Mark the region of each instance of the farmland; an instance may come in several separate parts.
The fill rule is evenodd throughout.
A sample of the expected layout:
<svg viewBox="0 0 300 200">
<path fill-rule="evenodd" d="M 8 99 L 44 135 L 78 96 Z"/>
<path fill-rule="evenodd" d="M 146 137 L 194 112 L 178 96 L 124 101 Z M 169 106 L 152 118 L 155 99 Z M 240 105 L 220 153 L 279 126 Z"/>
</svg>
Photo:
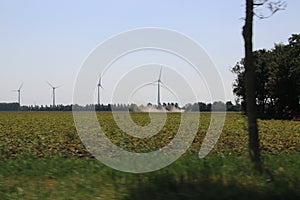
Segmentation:
<svg viewBox="0 0 300 200">
<path fill-rule="evenodd" d="M 191 146 L 185 154 L 173 164 L 159 171 L 143 174 L 130 174 L 114 170 L 98 162 L 85 148 L 81 142 L 76 130 L 71 112 L 0 112 L 0 195 L 1 199 L 142 199 L 197 199 L 201 197 L 213 199 L 227 198 L 236 199 L 255 198 L 262 199 L 268 197 L 280 199 L 284 197 L 293 199 L 300 196 L 299 186 L 300 180 L 300 123 L 295 121 L 269 120 L 258 120 L 262 154 L 265 167 L 270 173 L 259 174 L 252 169 L 247 157 L 247 141 L 246 118 L 238 113 L 227 113 L 225 124 L 221 136 L 213 150 L 205 159 L 199 159 L 197 155 L 209 125 L 210 113 L 201 113 L 199 129 Z M 161 148 L 170 142 L 174 137 L 179 126 L 180 118 L 180 113 L 169 113 L 163 129 L 156 135 L 150 138 L 138 139 L 128 135 L 118 128 L 111 113 L 97 113 L 100 124 L 108 138 L 115 144 L 129 151 L 148 152 Z M 132 118 L 137 124 L 146 125 L 151 121 L 147 113 L 131 113 Z"/>
</svg>

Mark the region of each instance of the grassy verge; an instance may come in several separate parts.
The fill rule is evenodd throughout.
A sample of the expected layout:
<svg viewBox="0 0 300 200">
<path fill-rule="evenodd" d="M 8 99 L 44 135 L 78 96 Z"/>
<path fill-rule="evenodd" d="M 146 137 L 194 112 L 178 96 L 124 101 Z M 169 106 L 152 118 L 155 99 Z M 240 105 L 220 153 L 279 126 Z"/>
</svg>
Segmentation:
<svg viewBox="0 0 300 200">
<path fill-rule="evenodd" d="M 212 155 L 200 160 L 196 154 L 187 154 L 171 165 L 161 170 L 155 172 L 143 174 L 132 174 L 116 171 L 107 167 L 96 160 L 83 158 L 39 158 L 27 157 L 12 159 L 4 159 L 0 161 L 0 199 L 120 199 L 237 199 L 300 199 L 300 173 L 299 169 L 300 163 L 300 156 L 297 152 L 293 154 L 264 155 L 264 160 L 266 167 L 270 170 L 272 177 L 268 174 L 258 174 L 252 170 L 251 166 L 248 161 L 247 156 L 224 155 L 222 156 Z"/>
</svg>

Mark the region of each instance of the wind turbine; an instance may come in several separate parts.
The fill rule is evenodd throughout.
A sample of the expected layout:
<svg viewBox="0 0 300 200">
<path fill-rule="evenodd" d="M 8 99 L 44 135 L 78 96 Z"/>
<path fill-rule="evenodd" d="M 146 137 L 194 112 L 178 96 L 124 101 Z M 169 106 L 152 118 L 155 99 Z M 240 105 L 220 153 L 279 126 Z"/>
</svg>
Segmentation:
<svg viewBox="0 0 300 200">
<path fill-rule="evenodd" d="M 161 81 L 162 72 L 162 68 L 161 66 L 159 75 L 158 80 L 148 83 L 142 85 L 136 88 L 133 92 L 131 96 L 131 99 L 135 94 L 135 93 L 141 89 L 142 88 L 149 85 L 156 85 L 157 83 L 157 103 L 159 108 L 161 108 L 161 87 L 165 88 L 167 90 L 175 97 L 177 96 L 175 92 Z"/>
<path fill-rule="evenodd" d="M 160 96 L 160 86 L 162 82 L 161 80 L 162 68 L 162 66 L 160 69 L 159 78 L 157 82 L 158 84 L 158 96 L 157 101 L 159 107 L 161 105 Z"/>
<path fill-rule="evenodd" d="M 48 82 L 47 83 L 52 89 L 53 105 L 54 108 L 55 106 L 55 90 L 60 87 L 62 86 L 54 86 Z"/>
<path fill-rule="evenodd" d="M 103 89 L 101 82 L 101 74 L 100 77 L 98 81 L 97 87 L 98 91 L 97 96 L 98 97 L 97 100 L 98 105 L 100 105 L 100 93 L 101 87 Z"/>
<path fill-rule="evenodd" d="M 19 90 L 11 90 L 14 92 L 18 92 L 18 103 L 20 107 L 21 105 L 21 90 L 23 86 L 23 82 L 18 89 Z"/>
</svg>

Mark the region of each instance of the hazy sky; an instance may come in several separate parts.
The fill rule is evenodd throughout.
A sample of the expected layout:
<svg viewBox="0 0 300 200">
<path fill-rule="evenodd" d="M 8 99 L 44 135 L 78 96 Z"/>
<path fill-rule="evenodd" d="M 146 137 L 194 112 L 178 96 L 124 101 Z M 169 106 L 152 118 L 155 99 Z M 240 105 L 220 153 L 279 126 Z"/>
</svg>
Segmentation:
<svg viewBox="0 0 300 200">
<path fill-rule="evenodd" d="M 227 1 L 217 0 L 203 1 L 195 0 L 181 1 L 177 0 L 163 1 L 156 0 L 148 1 L 96 1 L 56 0 L 46 1 L 32 0 L 22 1 L 0 0 L 0 64 L 1 68 L 0 79 L 0 102 L 17 102 L 17 94 L 10 91 L 17 89 L 23 81 L 24 85 L 22 92 L 22 104 L 51 104 L 51 88 L 46 84 L 46 80 L 55 85 L 63 85 L 57 90 L 56 97 L 57 104 L 68 104 L 72 103 L 73 86 L 81 65 L 95 47 L 107 39 L 121 32 L 144 27 L 157 27 L 171 29 L 182 33 L 192 38 L 202 46 L 215 64 L 222 76 L 227 100 L 235 100 L 232 91 L 232 84 L 235 76 L 230 72 L 230 68 L 243 56 L 243 42 L 241 34 L 244 14 L 244 1 Z M 292 33 L 299 33 L 300 5 L 300 0 L 289 0 L 287 10 L 276 13 L 273 17 L 263 20 L 255 19 L 254 38 L 254 48 L 272 48 L 274 43 L 286 42 Z M 118 73 L 109 75 L 115 78 L 103 77 L 103 85 L 105 89 L 102 94 L 102 103 L 111 103 L 108 93 L 111 89 L 110 85 L 118 79 Z M 156 86 L 144 88 L 145 95 L 136 96 L 137 103 L 149 102 L 156 103 Z M 162 91 L 162 101 L 172 101 L 171 95 L 166 91 Z M 154 67 L 147 77 L 158 77 L 159 68 Z M 172 73 L 166 69 L 162 76 L 165 83 L 173 79 L 167 76 Z M 204 92 L 198 96 L 197 100 L 206 102 L 210 100 Z M 199 87 L 196 82 L 193 86 L 196 91 Z M 182 103 L 189 102 L 188 97 Z M 118 98 L 118 102 L 124 101 Z M 125 98 L 124 103 L 129 99 Z M 126 86 L 126 82 L 121 84 Z M 151 97 L 147 97 L 148 93 Z"/>
</svg>

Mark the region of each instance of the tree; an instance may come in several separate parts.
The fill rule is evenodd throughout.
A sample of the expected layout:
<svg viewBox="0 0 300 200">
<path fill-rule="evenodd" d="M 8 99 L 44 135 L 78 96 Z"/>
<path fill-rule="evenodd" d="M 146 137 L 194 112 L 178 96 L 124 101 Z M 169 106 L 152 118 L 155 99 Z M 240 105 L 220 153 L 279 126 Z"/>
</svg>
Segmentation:
<svg viewBox="0 0 300 200">
<path fill-rule="evenodd" d="M 270 90 L 268 81 L 270 70 L 268 63 L 271 63 L 270 51 L 264 49 L 255 51 L 253 53 L 253 64 L 255 72 L 255 100 L 257 104 L 258 113 L 257 114 L 261 117 L 265 117 L 267 114 L 265 109 L 270 97 L 269 94 L 269 90 Z M 237 77 L 233 86 L 233 91 L 236 96 L 242 100 L 243 110 L 245 110 L 245 101 L 246 97 L 245 88 L 245 74 L 244 59 L 243 59 L 232 68 L 232 72 L 236 74 Z"/>
<path fill-rule="evenodd" d="M 260 171 L 262 170 L 259 145 L 258 128 L 256 114 L 256 104 L 255 91 L 256 93 L 255 84 L 255 71 L 253 59 L 253 45 L 252 41 L 253 33 L 253 26 L 254 6 L 260 6 L 267 5 L 272 13 L 273 14 L 279 10 L 281 5 L 281 1 L 273 3 L 266 0 L 261 1 L 255 3 L 254 0 L 246 0 L 246 12 L 245 23 L 243 27 L 243 31 L 242 34 L 244 39 L 245 57 L 244 61 L 245 71 L 245 83 L 246 103 L 246 107 L 248 119 L 248 132 L 249 140 L 248 146 L 249 154 L 251 161 L 255 164 L 255 168 Z"/>
<path fill-rule="evenodd" d="M 264 50 L 266 49 L 258 50 L 253 52 L 253 59 L 255 71 L 255 96 L 257 107 L 257 116 L 261 118 L 291 119 L 293 114 L 295 115 L 300 112 L 299 102 L 300 90 L 300 35 L 294 34 L 289 38 L 289 43 L 285 45 L 283 44 L 275 44 L 274 48 L 270 50 Z M 233 88 L 233 91 L 237 97 L 241 99 L 244 106 L 245 96 L 245 75 L 244 58 L 232 68 L 232 72 L 237 75 Z"/>
<path fill-rule="evenodd" d="M 274 101 L 274 105 L 276 113 L 280 115 L 283 111 L 287 109 L 295 113 L 299 112 L 300 80 L 300 35 L 293 34 L 289 39 L 289 44 L 285 45 L 281 44 L 280 45 L 276 45 L 273 51 L 273 60 L 274 60 L 272 68 L 274 72 L 271 74 L 274 76 L 270 77 L 273 81 L 271 85 L 270 84 L 272 94 Z"/>
<path fill-rule="evenodd" d="M 245 45 L 244 44 L 245 52 L 245 58 L 244 62 L 245 68 L 245 82 L 246 104 L 246 108 L 248 119 L 248 137 L 249 135 L 248 145 L 249 155 L 252 162 L 254 162 L 255 166 L 258 170 L 261 170 L 261 165 L 259 145 L 258 128 L 256 116 L 255 88 L 255 72 L 253 60 L 253 46 L 252 42 L 253 32 L 253 26 L 254 4 L 254 0 L 246 0 L 246 16 L 242 34 L 244 39 Z"/>
</svg>

